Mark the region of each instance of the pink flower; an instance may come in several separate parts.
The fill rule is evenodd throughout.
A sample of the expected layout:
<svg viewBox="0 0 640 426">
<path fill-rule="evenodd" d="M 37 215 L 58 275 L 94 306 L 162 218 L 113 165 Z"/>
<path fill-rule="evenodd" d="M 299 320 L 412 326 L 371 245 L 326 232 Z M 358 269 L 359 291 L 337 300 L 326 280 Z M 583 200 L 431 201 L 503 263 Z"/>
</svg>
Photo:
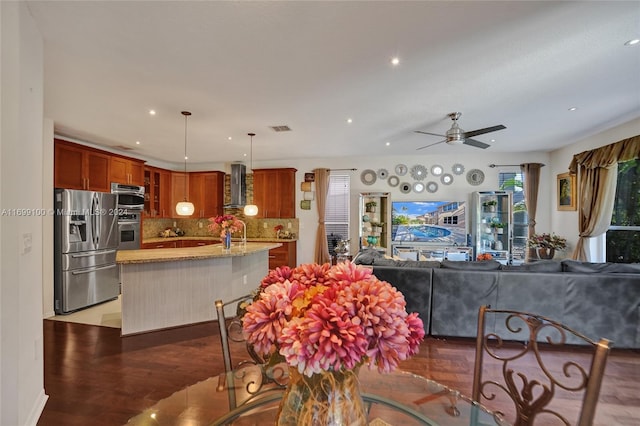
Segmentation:
<svg viewBox="0 0 640 426">
<path fill-rule="evenodd" d="M 305 264 L 293 269 L 281 268 L 271 271 L 262 281 L 259 295 L 243 317 L 243 330 L 248 342 L 253 345 L 258 353 L 264 355 L 278 351 L 291 366 L 296 366 L 300 373 L 310 376 L 325 370 L 351 369 L 357 365 L 366 364 L 383 372 L 389 372 L 396 368 L 399 362 L 417 353 L 420 343 L 424 338 L 423 324 L 416 313 L 407 314 L 404 296 L 390 284 L 380 280 L 367 268 L 349 263 L 342 263 L 332 267 L 328 264 Z"/>
<path fill-rule="evenodd" d="M 232 215 L 224 215 L 220 216 L 209 218 L 210 223 L 208 226 L 209 231 L 215 235 L 219 235 L 221 239 L 226 236 L 227 232 L 231 233 L 235 233 L 241 231 L 244 225 L 243 222 L 238 219 Z"/>
</svg>

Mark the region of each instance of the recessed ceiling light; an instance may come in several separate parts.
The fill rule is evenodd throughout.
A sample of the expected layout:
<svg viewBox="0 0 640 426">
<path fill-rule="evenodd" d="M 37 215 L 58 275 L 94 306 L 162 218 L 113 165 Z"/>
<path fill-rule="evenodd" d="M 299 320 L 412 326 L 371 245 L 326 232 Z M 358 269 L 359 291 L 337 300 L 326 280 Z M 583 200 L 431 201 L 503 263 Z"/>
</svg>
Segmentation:
<svg viewBox="0 0 640 426">
<path fill-rule="evenodd" d="M 245 153 L 242 155 L 245 157 L 247 157 L 247 154 Z"/>
<path fill-rule="evenodd" d="M 495 139 L 491 139 L 490 142 L 495 142 L 496 140 Z"/>
<path fill-rule="evenodd" d="M 232 140 L 232 137 L 230 136 L 229 135 L 228 140 Z"/>
<path fill-rule="evenodd" d="M 567 110 L 572 111 L 576 111 L 577 109 L 577 107 L 571 107 Z"/>
<path fill-rule="evenodd" d="M 345 121 L 347 121 L 347 123 L 351 124 L 353 121 L 351 118 L 349 118 Z"/>
<path fill-rule="evenodd" d="M 136 141 L 136 145 L 140 145 L 141 142 L 140 141 Z"/>
<path fill-rule="evenodd" d="M 637 44 L 640 43 L 640 39 L 639 39 L 635 38 L 637 39 L 631 39 L 624 43 L 624 45 L 628 46 L 632 46 Z"/>
<path fill-rule="evenodd" d="M 397 66 L 398 65 L 400 61 L 398 57 L 393 57 L 391 60 L 391 64 L 394 66 Z"/>
<path fill-rule="evenodd" d="M 187 160 L 188 160 L 188 156 L 185 156 L 184 159 Z"/>
<path fill-rule="evenodd" d="M 150 111 L 149 109 L 149 114 L 153 116 L 154 115 L 156 115 L 156 111 L 152 109 Z"/>
<path fill-rule="evenodd" d="M 385 144 L 386 146 L 390 146 L 392 144 L 390 142 L 386 142 Z"/>
</svg>

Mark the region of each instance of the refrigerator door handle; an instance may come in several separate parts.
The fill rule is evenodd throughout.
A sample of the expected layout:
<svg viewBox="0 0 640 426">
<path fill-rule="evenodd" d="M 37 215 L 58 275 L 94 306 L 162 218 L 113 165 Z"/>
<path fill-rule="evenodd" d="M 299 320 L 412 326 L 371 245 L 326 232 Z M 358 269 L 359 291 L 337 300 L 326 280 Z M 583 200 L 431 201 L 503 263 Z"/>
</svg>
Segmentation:
<svg viewBox="0 0 640 426">
<path fill-rule="evenodd" d="M 72 254 L 71 256 L 73 258 L 94 257 L 95 257 L 97 253 L 98 252 L 83 252 L 81 253 Z M 107 250 L 103 251 L 101 251 L 97 254 L 110 254 L 116 252 L 116 250 Z"/>
<path fill-rule="evenodd" d="M 70 272 L 74 275 L 77 275 L 95 272 L 95 271 L 109 269 L 114 268 L 118 265 L 114 264 L 110 264 L 112 265 L 109 265 L 98 267 L 93 268 L 85 270 L 78 271 L 74 271 Z"/>
<path fill-rule="evenodd" d="M 91 220 L 94 246 L 97 248 L 99 245 L 99 228 L 98 223 L 97 216 L 100 212 L 99 207 L 100 207 L 98 201 L 97 194 L 94 193 L 92 198 L 91 215 Z"/>
</svg>

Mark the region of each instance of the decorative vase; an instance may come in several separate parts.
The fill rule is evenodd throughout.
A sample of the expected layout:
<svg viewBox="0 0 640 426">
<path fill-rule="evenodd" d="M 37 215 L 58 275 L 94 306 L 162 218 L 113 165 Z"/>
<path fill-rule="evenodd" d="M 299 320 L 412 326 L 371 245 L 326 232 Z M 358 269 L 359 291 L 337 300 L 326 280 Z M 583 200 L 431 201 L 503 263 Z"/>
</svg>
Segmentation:
<svg viewBox="0 0 640 426">
<path fill-rule="evenodd" d="M 555 255 L 555 249 L 553 248 L 548 248 L 539 247 L 537 250 L 538 258 L 541 259 L 553 259 Z"/>
<path fill-rule="evenodd" d="M 368 422 L 364 404 L 360 392 L 358 374 L 359 366 L 352 370 L 334 372 L 330 371 L 314 374 L 310 377 L 300 374 L 296 367 L 289 367 L 289 382 L 280 404 L 276 422 L 276 426 L 324 426 L 329 425 L 342 426 L 366 426 Z"/>
<path fill-rule="evenodd" d="M 227 232 L 223 240 L 223 248 L 226 250 L 230 250 L 231 248 L 231 233 Z"/>
</svg>

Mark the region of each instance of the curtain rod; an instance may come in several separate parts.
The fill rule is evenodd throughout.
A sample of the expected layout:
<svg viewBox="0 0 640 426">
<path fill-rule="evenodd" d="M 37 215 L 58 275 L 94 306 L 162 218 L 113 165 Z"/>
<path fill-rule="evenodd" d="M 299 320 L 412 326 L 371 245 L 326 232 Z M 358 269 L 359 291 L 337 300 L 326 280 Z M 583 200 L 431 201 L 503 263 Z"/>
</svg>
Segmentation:
<svg viewBox="0 0 640 426">
<path fill-rule="evenodd" d="M 490 164 L 487 166 L 491 168 L 500 167 L 506 167 L 515 166 L 519 167 L 523 164 Z M 542 166 L 545 166 L 543 163 Z M 525 164 L 527 163 L 522 163 Z"/>
<path fill-rule="evenodd" d="M 355 168 L 344 168 L 340 169 L 325 169 L 328 171 L 357 171 L 357 169 Z"/>
</svg>

